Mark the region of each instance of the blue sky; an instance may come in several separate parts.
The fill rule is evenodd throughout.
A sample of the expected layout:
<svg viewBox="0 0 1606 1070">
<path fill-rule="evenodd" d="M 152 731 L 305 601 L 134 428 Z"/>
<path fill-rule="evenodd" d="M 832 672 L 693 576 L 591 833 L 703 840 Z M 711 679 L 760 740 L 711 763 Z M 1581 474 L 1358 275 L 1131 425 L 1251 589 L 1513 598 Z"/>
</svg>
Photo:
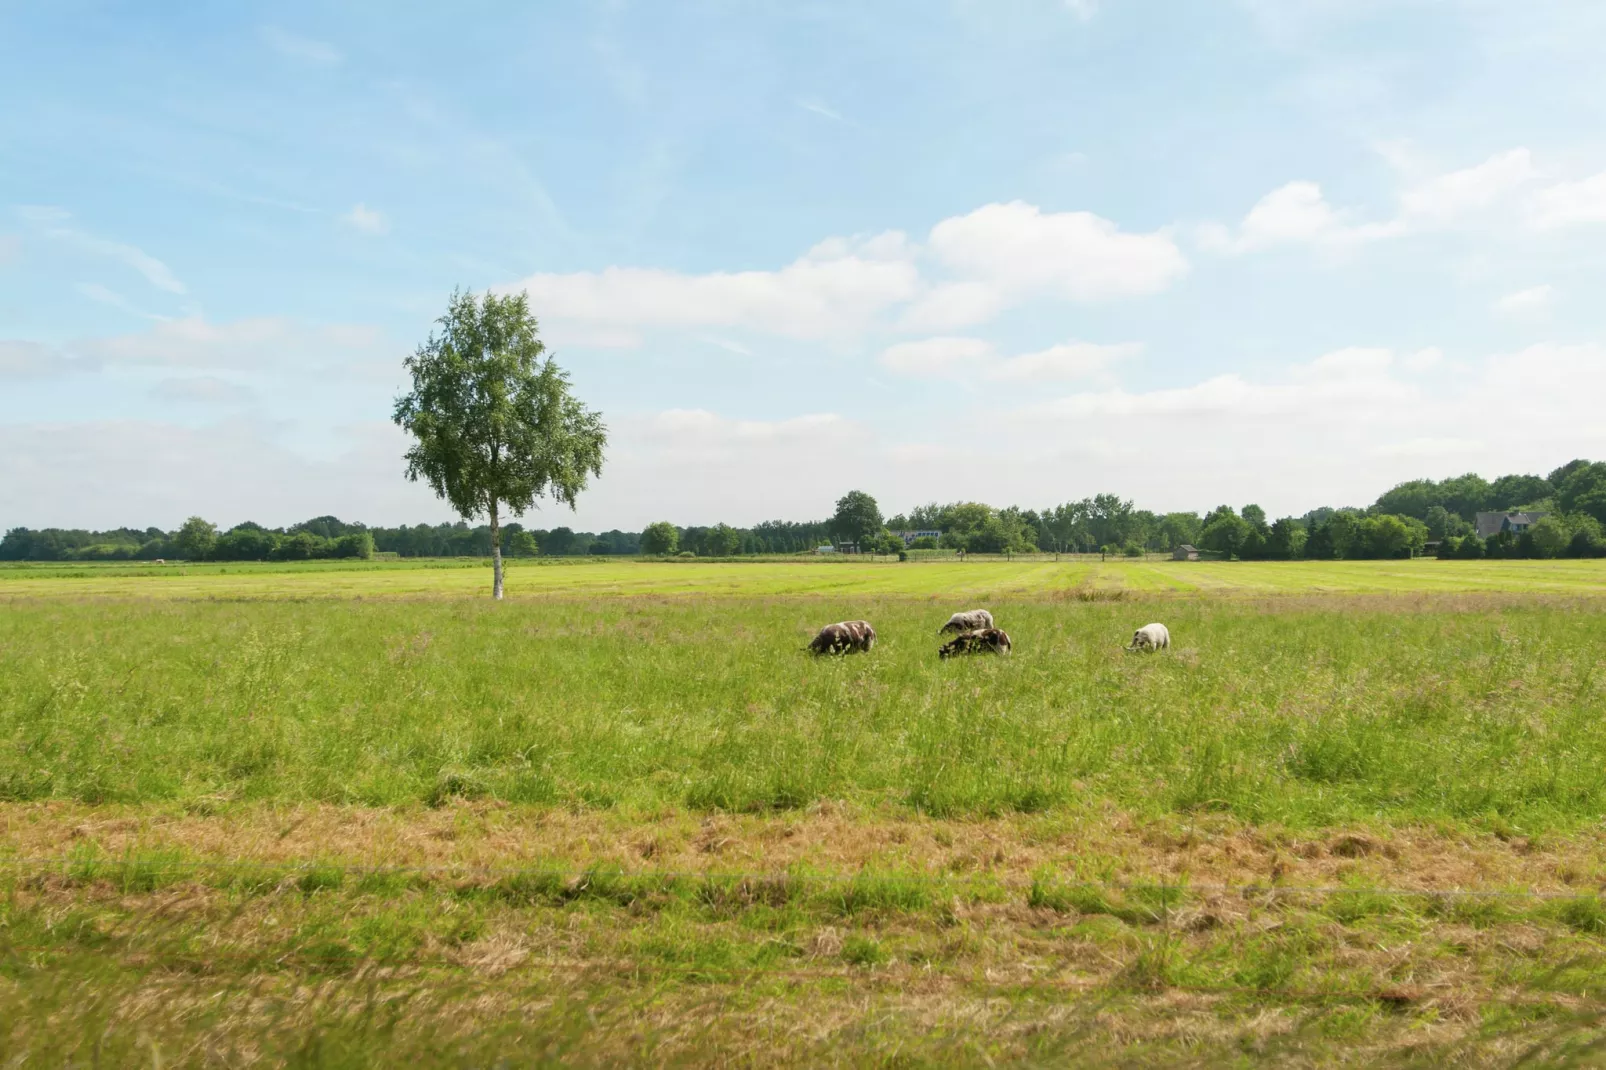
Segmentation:
<svg viewBox="0 0 1606 1070">
<path fill-rule="evenodd" d="M 453 287 L 528 291 L 550 346 L 612 428 L 609 462 L 574 514 L 549 507 L 530 523 L 591 528 L 822 517 L 845 489 L 869 489 L 889 512 L 937 498 L 1040 506 L 1111 489 L 1159 511 L 1258 502 L 1275 514 L 1367 500 L 1406 477 L 1547 470 L 1575 456 L 1606 457 L 1606 5 L 1589 0 L 1059 0 L 663 4 L 61 4 L 0 6 L 0 363 L 0 525 L 175 525 L 187 515 L 282 524 L 325 512 L 376 523 L 448 518 L 449 510 L 402 477 L 400 434 L 387 421 L 406 353 L 424 340 Z"/>
</svg>

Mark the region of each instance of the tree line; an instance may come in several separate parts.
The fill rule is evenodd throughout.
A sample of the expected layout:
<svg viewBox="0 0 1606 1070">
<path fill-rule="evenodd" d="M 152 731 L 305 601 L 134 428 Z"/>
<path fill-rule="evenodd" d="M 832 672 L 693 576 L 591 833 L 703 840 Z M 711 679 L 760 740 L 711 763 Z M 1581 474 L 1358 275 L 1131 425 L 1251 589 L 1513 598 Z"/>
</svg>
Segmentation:
<svg viewBox="0 0 1606 1070">
<path fill-rule="evenodd" d="M 1363 559 L 1413 556 L 1434 543 L 1440 557 L 1606 557 L 1606 463 L 1576 460 L 1545 475 L 1510 475 L 1489 481 L 1473 473 L 1441 481 L 1413 480 L 1389 489 L 1367 508 L 1322 508 L 1272 521 L 1258 505 L 1221 506 L 1206 513 L 1151 513 L 1112 493 L 1040 509 L 989 506 L 978 502 L 930 503 L 884 518 L 874 497 L 859 490 L 844 495 L 831 518 L 812 522 L 771 521 L 751 526 L 679 526 L 662 520 L 638 532 L 527 528 L 515 521 L 501 525 L 502 550 L 513 557 L 676 555 L 715 557 L 804 552 L 829 543 L 888 553 L 906 549 L 899 532 L 936 531 L 911 547 L 984 553 L 1101 552 L 1136 556 L 1188 544 L 1221 557 L 1244 559 Z M 224 531 L 200 518 L 191 518 L 177 530 L 121 528 L 104 531 L 13 528 L 0 541 L 0 560 L 296 560 L 369 557 L 377 551 L 407 557 L 488 557 L 491 553 L 491 527 L 463 522 L 374 528 L 324 515 L 283 529 L 247 522 Z M 1544 513 L 1528 529 L 1479 538 L 1474 529 L 1477 512 Z"/>
</svg>

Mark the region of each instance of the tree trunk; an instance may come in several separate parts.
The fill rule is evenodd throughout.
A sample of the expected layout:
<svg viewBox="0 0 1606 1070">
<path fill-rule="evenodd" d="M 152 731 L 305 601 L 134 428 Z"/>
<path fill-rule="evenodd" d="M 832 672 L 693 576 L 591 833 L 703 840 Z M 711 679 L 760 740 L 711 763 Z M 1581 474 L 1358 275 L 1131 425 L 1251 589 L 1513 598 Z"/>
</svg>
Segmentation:
<svg viewBox="0 0 1606 1070">
<path fill-rule="evenodd" d="M 490 534 L 492 546 L 493 570 L 493 600 L 502 600 L 504 589 L 502 558 L 500 548 L 500 533 L 497 502 L 493 499 L 489 507 Z"/>
</svg>

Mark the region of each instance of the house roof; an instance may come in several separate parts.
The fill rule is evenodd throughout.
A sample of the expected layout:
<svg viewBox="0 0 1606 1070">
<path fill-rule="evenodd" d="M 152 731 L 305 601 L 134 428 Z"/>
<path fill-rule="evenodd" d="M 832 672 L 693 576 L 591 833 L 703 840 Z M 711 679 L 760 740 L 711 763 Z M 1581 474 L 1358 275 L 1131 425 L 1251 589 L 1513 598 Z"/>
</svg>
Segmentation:
<svg viewBox="0 0 1606 1070">
<path fill-rule="evenodd" d="M 1487 512 L 1481 511 L 1476 514 L 1475 526 L 1478 537 L 1486 539 L 1500 532 L 1508 526 L 1530 526 L 1548 514 L 1544 512 L 1509 512 L 1499 511 Z"/>
</svg>

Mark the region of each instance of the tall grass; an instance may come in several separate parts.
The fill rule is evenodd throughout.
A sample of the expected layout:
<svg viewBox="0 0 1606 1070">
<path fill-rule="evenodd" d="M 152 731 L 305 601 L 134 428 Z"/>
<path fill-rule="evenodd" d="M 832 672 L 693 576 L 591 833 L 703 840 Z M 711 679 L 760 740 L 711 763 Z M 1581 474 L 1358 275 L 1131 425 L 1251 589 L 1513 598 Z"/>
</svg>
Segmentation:
<svg viewBox="0 0 1606 1070">
<path fill-rule="evenodd" d="M 439 805 L 461 796 L 543 805 L 782 809 L 838 797 L 952 816 L 1038 810 L 1100 798 L 1137 811 L 1216 810 L 1300 827 L 1352 821 L 1493 820 L 1536 829 L 1595 821 L 1606 807 L 1606 691 L 1599 666 L 1606 643 L 1606 603 L 1425 599 L 1405 603 L 1336 598 L 1279 601 L 1014 599 L 990 605 L 1016 643 L 1013 657 L 937 660 L 935 630 L 953 606 L 907 597 L 597 597 L 510 602 L 423 600 L 211 601 L 13 600 L 0 611 L 0 799 L 108 801 L 267 799 Z M 819 623 L 864 615 L 880 637 L 870 655 L 816 661 L 802 647 Z M 1134 626 L 1157 618 L 1171 625 L 1174 649 L 1153 657 L 1121 650 Z"/>
</svg>

